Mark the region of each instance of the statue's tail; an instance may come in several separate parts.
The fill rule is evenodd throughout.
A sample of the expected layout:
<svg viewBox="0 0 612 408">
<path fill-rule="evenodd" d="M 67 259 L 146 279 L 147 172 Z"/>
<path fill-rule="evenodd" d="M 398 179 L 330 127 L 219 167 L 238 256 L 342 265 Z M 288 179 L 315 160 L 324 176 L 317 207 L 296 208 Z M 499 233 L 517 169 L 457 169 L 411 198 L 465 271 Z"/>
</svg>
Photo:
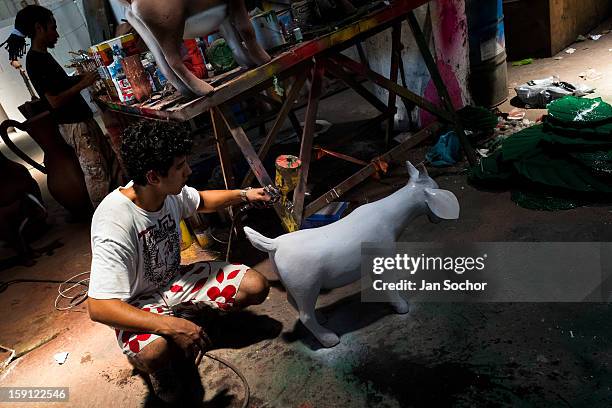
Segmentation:
<svg viewBox="0 0 612 408">
<path fill-rule="evenodd" d="M 270 253 L 276 251 L 277 247 L 276 240 L 266 237 L 254 230 L 248 227 L 244 227 L 244 231 L 247 237 L 254 247 L 262 251 Z"/>
</svg>

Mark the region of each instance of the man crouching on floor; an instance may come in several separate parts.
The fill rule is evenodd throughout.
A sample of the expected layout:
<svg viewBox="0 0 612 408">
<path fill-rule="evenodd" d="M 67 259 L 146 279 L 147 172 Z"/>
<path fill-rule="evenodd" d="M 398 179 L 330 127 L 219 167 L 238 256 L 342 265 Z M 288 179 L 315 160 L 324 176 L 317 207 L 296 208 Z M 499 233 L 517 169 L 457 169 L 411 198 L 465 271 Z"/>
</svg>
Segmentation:
<svg viewBox="0 0 612 408">
<path fill-rule="evenodd" d="M 92 259 L 88 306 L 90 319 L 115 328 L 118 343 L 132 365 L 141 371 L 150 374 L 151 383 L 157 396 L 168 403 L 177 402 L 183 390 L 177 367 L 194 367 L 194 361 L 206 351 L 208 339 L 202 327 L 188 320 L 173 316 L 172 307 L 185 302 L 200 305 L 205 304 L 225 311 L 262 303 L 266 299 L 269 289 L 268 280 L 255 270 L 243 265 L 220 262 L 201 262 L 185 266 L 180 266 L 180 220 L 198 212 L 209 212 L 245 201 L 269 201 L 270 197 L 262 189 L 198 191 L 185 185 L 191 171 L 186 159 L 192 144 L 189 134 L 183 127 L 165 122 L 148 121 L 135 124 L 124 132 L 121 149 L 122 161 L 131 182 L 109 194 L 101 203 L 93 216 L 91 228 Z"/>
</svg>

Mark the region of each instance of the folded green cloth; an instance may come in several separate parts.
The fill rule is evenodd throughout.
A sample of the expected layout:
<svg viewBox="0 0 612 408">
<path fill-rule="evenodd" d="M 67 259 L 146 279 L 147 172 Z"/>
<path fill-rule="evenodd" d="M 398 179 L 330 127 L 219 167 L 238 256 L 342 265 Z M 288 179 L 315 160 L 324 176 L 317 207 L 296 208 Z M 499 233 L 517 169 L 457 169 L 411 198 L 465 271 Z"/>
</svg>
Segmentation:
<svg viewBox="0 0 612 408">
<path fill-rule="evenodd" d="M 570 96 L 555 101 L 548 105 L 549 113 L 542 124 L 536 125 L 513 134 L 502 142 L 500 148 L 490 156 L 482 159 L 479 165 L 473 167 L 469 174 L 470 182 L 501 186 L 505 185 L 524 186 L 525 190 L 541 187 L 550 195 L 556 188 L 560 196 L 567 198 L 568 193 L 575 192 L 577 202 L 584 203 L 584 198 L 580 194 L 588 193 L 592 196 L 612 194 L 612 106 L 600 99 L 583 99 Z M 513 194 L 513 198 L 526 195 Z"/>
</svg>

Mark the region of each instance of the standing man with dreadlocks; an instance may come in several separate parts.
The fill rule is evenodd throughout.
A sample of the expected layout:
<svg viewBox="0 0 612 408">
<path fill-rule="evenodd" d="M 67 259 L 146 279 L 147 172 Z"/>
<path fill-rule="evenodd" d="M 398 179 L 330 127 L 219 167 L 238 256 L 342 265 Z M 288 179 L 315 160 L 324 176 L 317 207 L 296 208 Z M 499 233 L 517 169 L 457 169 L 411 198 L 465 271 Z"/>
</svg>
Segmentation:
<svg viewBox="0 0 612 408">
<path fill-rule="evenodd" d="M 82 169 L 90 199 L 96 208 L 109 191 L 109 177 L 112 160 L 112 154 L 106 137 L 93 118 L 93 113 L 79 92 L 94 83 L 97 78 L 97 72 L 90 72 L 80 76 L 70 77 L 47 50 L 55 46 L 59 37 L 56 22 L 51 11 L 41 6 L 29 5 L 18 12 L 15 21 L 15 28 L 6 42 L 11 61 L 16 61 L 25 53 L 25 37 L 31 38 L 31 46 L 26 57 L 26 70 L 39 96 L 51 112 L 65 141 L 74 148 Z"/>
</svg>

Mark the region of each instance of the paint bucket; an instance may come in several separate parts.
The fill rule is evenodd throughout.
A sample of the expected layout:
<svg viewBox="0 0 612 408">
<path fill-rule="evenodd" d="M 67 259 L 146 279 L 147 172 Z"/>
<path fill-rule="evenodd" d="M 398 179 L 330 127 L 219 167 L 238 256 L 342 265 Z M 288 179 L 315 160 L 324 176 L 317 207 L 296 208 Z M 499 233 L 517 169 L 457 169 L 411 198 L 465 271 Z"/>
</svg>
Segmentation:
<svg viewBox="0 0 612 408">
<path fill-rule="evenodd" d="M 187 249 L 192 245 L 193 241 L 193 239 L 189 230 L 184 220 L 182 219 L 181 218 L 180 225 L 180 233 L 181 239 L 180 246 L 180 250 L 183 251 Z"/>
<path fill-rule="evenodd" d="M 279 155 L 275 161 L 276 173 L 275 184 L 281 189 L 281 193 L 287 193 L 295 188 L 297 184 L 299 171 L 301 167 L 301 161 L 298 157 L 291 155 Z"/>
<path fill-rule="evenodd" d="M 470 64 L 470 76 L 469 81 L 472 97 L 477 105 L 489 108 L 496 106 L 504 102 L 508 96 L 507 73 L 505 42 L 504 19 L 502 4 L 502 0 L 484 2 L 476 0 L 466 0 L 466 11 L 468 23 L 468 28 Z"/>
<path fill-rule="evenodd" d="M 257 41 L 263 48 L 267 50 L 284 45 L 286 42 L 281 31 L 276 12 L 271 10 L 252 17 L 251 22 L 255 32 Z"/>
<path fill-rule="evenodd" d="M 299 230 L 299 226 L 296 222 L 292 213 L 292 203 L 288 196 L 289 192 L 295 189 L 298 183 L 298 178 L 301 167 L 301 161 L 298 157 L 291 155 L 282 155 L 277 157 L 275 164 L 276 169 L 275 182 L 281 193 L 280 205 L 286 210 L 281 216 L 281 221 L 285 229 L 290 232 Z"/>
</svg>

